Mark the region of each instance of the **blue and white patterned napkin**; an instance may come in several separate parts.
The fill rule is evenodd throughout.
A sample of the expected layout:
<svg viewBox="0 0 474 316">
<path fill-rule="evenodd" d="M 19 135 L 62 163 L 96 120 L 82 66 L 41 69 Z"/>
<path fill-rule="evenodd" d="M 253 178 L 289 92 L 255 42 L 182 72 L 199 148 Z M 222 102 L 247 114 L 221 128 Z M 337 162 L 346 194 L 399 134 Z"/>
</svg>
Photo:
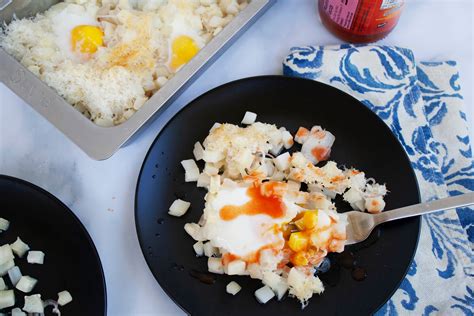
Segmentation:
<svg viewBox="0 0 474 316">
<path fill-rule="evenodd" d="M 372 45 L 366 46 L 343 45 L 326 47 L 294 47 L 285 60 L 283 67 L 285 75 L 316 80 L 336 87 L 354 96 L 384 120 L 398 138 L 408 154 L 419 182 L 422 199 L 426 201 L 463 193 L 474 190 L 474 162 L 468 136 L 468 129 L 456 62 L 416 63 L 412 51 L 404 48 Z M 394 295 L 376 315 L 433 315 L 474 315 L 474 267 L 473 263 L 474 217 L 472 208 L 461 208 L 456 210 L 423 216 L 421 233 L 417 252 L 406 277 Z"/>
</svg>

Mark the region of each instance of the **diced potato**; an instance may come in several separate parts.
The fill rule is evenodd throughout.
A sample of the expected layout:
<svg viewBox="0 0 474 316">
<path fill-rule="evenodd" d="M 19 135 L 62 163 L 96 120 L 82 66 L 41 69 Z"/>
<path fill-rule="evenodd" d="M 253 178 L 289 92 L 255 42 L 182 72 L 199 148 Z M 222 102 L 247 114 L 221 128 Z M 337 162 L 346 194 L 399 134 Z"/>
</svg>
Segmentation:
<svg viewBox="0 0 474 316">
<path fill-rule="evenodd" d="M 181 165 L 182 165 L 185 171 L 185 182 L 190 182 L 197 181 L 200 173 L 198 167 L 196 163 L 193 159 L 187 159 L 189 160 L 185 160 L 181 161 Z"/>
<path fill-rule="evenodd" d="M 203 159 L 203 155 L 204 149 L 200 142 L 196 142 L 194 145 L 193 154 L 197 162 L 198 161 L 202 159 Z"/>
<path fill-rule="evenodd" d="M 239 260 L 234 260 L 230 262 L 229 262 L 226 267 L 226 273 L 229 275 L 242 275 L 246 274 L 246 265 L 245 261 Z"/>
<path fill-rule="evenodd" d="M 309 135 L 309 130 L 303 127 L 300 127 L 295 135 L 294 140 L 296 142 L 300 144 L 302 144 L 305 142 Z"/>
<path fill-rule="evenodd" d="M 224 159 L 224 157 L 223 153 L 217 151 L 205 150 L 204 149 L 203 156 L 203 160 L 206 162 L 212 163 L 216 163 Z"/>
<path fill-rule="evenodd" d="M 218 254 L 219 252 L 217 248 L 213 246 L 212 246 L 210 242 L 207 242 L 203 244 L 204 254 L 207 257 L 212 257 Z"/>
<path fill-rule="evenodd" d="M 293 232 L 295 233 L 291 233 L 290 238 L 288 242 L 289 247 L 294 251 L 297 252 L 304 250 L 307 247 L 308 243 L 308 238 L 301 232 Z"/>
<path fill-rule="evenodd" d="M 18 266 L 15 266 L 8 270 L 8 275 L 10 280 L 14 287 L 15 286 L 16 286 L 22 276 L 22 274 Z"/>
<path fill-rule="evenodd" d="M 287 152 L 284 153 L 274 158 L 274 163 L 277 169 L 281 171 L 286 171 L 290 166 L 290 154 Z"/>
<path fill-rule="evenodd" d="M 249 111 L 246 111 L 241 123 L 247 125 L 249 125 L 255 123 L 257 116 L 257 114 Z"/>
<path fill-rule="evenodd" d="M 61 306 L 63 306 L 71 302 L 73 299 L 71 295 L 68 291 L 62 291 L 58 293 L 58 304 Z"/>
<path fill-rule="evenodd" d="M 37 282 L 37 280 L 29 276 L 22 276 L 16 285 L 16 288 L 21 291 L 25 293 L 28 293 L 32 291 Z"/>
<path fill-rule="evenodd" d="M 45 255 L 44 252 L 40 251 L 29 251 L 28 254 L 27 258 L 27 262 L 31 264 L 43 264 Z"/>
<path fill-rule="evenodd" d="M 214 193 L 218 192 L 219 189 L 221 185 L 220 180 L 220 175 L 214 175 L 213 177 L 212 175 L 210 179 L 209 192 Z"/>
<path fill-rule="evenodd" d="M 12 290 L 7 290 L 5 291 L 0 291 L 0 309 L 1 309 L 13 306 L 15 305 L 15 300 L 14 291 Z"/>
<path fill-rule="evenodd" d="M 208 188 L 210 184 L 210 176 L 204 172 L 200 174 L 197 181 L 197 187 Z"/>
<path fill-rule="evenodd" d="M 7 289 L 6 285 L 2 277 L 0 277 L 0 291 L 5 290 Z"/>
<path fill-rule="evenodd" d="M 206 163 L 204 168 L 203 173 L 204 173 L 210 176 L 217 175 L 219 173 L 219 169 L 215 164 L 211 163 Z"/>
<path fill-rule="evenodd" d="M 326 248 L 330 237 L 331 237 L 330 230 L 325 230 L 321 231 L 317 231 L 312 233 L 310 239 L 312 245 L 317 248 Z"/>
<path fill-rule="evenodd" d="M 247 271 L 252 279 L 263 279 L 262 270 L 259 264 L 254 263 L 247 265 Z"/>
<path fill-rule="evenodd" d="M 19 308 L 13 308 L 11 312 L 11 316 L 26 316 L 28 315 Z"/>
<path fill-rule="evenodd" d="M 299 191 L 301 187 L 301 183 L 296 181 L 290 180 L 287 181 L 288 187 L 288 191 Z"/>
<path fill-rule="evenodd" d="M 19 257 L 23 257 L 26 252 L 30 250 L 30 247 L 25 243 L 18 237 L 17 237 L 16 241 L 12 244 L 10 245 L 13 252 L 14 253 Z"/>
<path fill-rule="evenodd" d="M 204 252 L 204 245 L 202 241 L 199 241 L 194 244 L 193 243 L 193 248 L 196 254 L 196 256 L 203 256 Z"/>
<path fill-rule="evenodd" d="M 255 292 L 255 296 L 258 302 L 262 304 L 265 304 L 275 296 L 275 294 L 268 286 L 264 286 L 256 291 Z"/>
<path fill-rule="evenodd" d="M 0 231 L 6 231 L 9 227 L 10 224 L 8 220 L 5 219 L 0 217 Z"/>
<path fill-rule="evenodd" d="M 289 132 L 285 130 L 285 131 L 282 132 L 282 139 L 285 149 L 289 149 L 293 146 L 294 142 L 293 137 Z"/>
<path fill-rule="evenodd" d="M 280 153 L 283 148 L 283 143 L 278 143 L 280 144 L 275 145 L 270 149 L 270 153 L 276 156 L 277 155 Z"/>
<path fill-rule="evenodd" d="M 180 199 L 176 199 L 172 204 L 169 209 L 169 210 L 168 214 L 173 216 L 180 217 L 184 215 L 187 211 L 189 208 L 191 204 L 190 202 L 184 201 Z"/>
<path fill-rule="evenodd" d="M 39 294 L 34 294 L 36 295 L 26 296 L 24 298 L 24 305 L 23 310 L 29 313 L 44 313 L 43 300 L 42 302 L 41 295 Z"/>
<path fill-rule="evenodd" d="M 226 292 L 232 295 L 236 295 L 241 289 L 241 287 L 237 282 L 233 281 L 229 282 L 226 287 Z"/>
<path fill-rule="evenodd" d="M 199 241 L 204 241 L 204 240 L 201 233 L 201 228 L 198 224 L 194 223 L 187 223 L 184 225 L 184 229 L 194 240 Z"/>
<path fill-rule="evenodd" d="M 224 273 L 224 269 L 222 263 L 222 259 L 220 258 L 211 257 L 209 258 L 208 259 L 208 270 L 209 272 L 218 274 L 222 274 Z"/>
<path fill-rule="evenodd" d="M 9 244 L 4 244 L 6 245 L 0 246 L 0 265 L 4 264 L 14 259 L 13 253 L 11 248 Z"/>
<path fill-rule="evenodd" d="M 263 283 L 268 286 L 276 293 L 278 301 L 279 300 L 281 300 L 288 289 L 288 284 L 287 286 L 286 282 L 281 276 L 274 272 L 268 271 L 266 271 L 263 275 Z"/>
<path fill-rule="evenodd" d="M 14 261 L 15 260 L 10 260 L 3 264 L 0 264 L 0 277 L 1 277 L 5 276 L 8 272 L 8 270 L 15 266 Z"/>
<path fill-rule="evenodd" d="M 379 196 L 375 197 L 369 197 L 365 199 L 365 208 L 369 213 L 373 213 L 373 214 L 382 212 L 385 207 L 385 201 L 384 201 L 382 196 Z"/>
<path fill-rule="evenodd" d="M 331 219 L 327 213 L 323 211 L 319 211 L 318 213 L 317 226 L 319 229 L 323 229 L 330 226 L 331 224 Z"/>
</svg>

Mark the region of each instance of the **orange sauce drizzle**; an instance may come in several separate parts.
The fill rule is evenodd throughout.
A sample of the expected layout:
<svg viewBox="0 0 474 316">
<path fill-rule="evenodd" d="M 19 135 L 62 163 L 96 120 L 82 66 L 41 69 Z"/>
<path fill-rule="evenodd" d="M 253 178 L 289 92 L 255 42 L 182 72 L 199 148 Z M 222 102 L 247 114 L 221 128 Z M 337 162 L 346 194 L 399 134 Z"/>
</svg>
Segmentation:
<svg viewBox="0 0 474 316">
<path fill-rule="evenodd" d="M 250 201 L 242 205 L 237 206 L 235 205 L 227 205 L 220 209 L 220 217 L 224 220 L 229 221 L 234 219 L 241 215 L 249 215 L 249 216 L 262 214 L 270 216 L 273 218 L 278 218 L 285 215 L 286 207 L 282 199 L 283 188 L 286 188 L 286 184 L 281 182 L 267 182 L 261 184 L 255 183 L 247 189 L 247 194 L 250 198 Z"/>
</svg>

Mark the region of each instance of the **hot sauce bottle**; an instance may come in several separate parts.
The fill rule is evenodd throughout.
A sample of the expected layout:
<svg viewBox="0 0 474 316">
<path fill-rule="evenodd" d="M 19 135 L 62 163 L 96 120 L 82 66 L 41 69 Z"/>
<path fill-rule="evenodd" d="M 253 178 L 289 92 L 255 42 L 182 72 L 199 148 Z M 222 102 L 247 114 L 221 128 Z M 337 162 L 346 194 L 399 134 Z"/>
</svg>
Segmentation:
<svg viewBox="0 0 474 316">
<path fill-rule="evenodd" d="M 388 35 L 396 26 L 402 11 L 404 4 L 404 0 L 318 0 L 319 13 L 323 24 L 336 36 L 348 42 L 355 43 L 367 43 L 376 41 L 381 39 Z"/>
</svg>

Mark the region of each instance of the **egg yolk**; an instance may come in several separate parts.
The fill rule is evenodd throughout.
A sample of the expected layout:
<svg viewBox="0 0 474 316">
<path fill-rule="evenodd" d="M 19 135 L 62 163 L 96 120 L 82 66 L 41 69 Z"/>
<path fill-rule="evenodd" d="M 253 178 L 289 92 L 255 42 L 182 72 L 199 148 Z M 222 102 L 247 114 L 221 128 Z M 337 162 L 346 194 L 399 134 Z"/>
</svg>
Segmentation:
<svg viewBox="0 0 474 316">
<path fill-rule="evenodd" d="M 103 38 L 104 34 L 100 28 L 96 26 L 86 25 L 79 25 L 74 28 L 71 32 L 71 39 L 73 51 L 78 51 L 85 54 L 92 54 L 96 52 L 99 46 L 103 46 Z"/>
<path fill-rule="evenodd" d="M 175 38 L 172 43 L 171 49 L 172 57 L 171 55 L 170 68 L 175 71 L 188 62 L 199 52 L 200 48 L 192 38 L 188 36 L 183 35 Z"/>
</svg>

